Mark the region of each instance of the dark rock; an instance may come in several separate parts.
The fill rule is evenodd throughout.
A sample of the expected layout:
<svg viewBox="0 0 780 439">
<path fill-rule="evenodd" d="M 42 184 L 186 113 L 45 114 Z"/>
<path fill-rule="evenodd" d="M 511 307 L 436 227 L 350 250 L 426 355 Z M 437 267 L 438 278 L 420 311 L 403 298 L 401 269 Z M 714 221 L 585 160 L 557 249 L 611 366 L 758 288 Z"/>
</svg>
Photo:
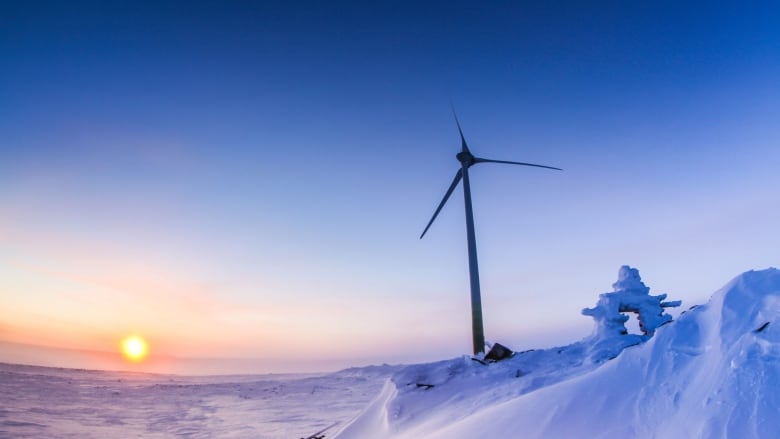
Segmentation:
<svg viewBox="0 0 780 439">
<path fill-rule="evenodd" d="M 765 322 L 765 323 L 755 330 L 754 332 L 758 333 L 761 332 L 767 328 L 770 323 L 771 322 Z"/>
<path fill-rule="evenodd" d="M 495 343 L 485 357 L 485 360 L 492 361 L 500 361 L 510 357 L 514 355 L 514 352 L 510 349 L 504 346 L 499 343 Z"/>
</svg>

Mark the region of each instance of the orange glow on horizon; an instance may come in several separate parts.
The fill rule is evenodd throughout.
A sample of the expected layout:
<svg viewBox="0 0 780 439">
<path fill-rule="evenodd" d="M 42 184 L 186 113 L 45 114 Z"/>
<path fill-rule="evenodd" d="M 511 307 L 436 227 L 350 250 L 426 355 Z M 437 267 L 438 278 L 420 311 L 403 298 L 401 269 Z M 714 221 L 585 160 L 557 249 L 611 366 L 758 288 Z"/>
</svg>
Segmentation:
<svg viewBox="0 0 780 439">
<path fill-rule="evenodd" d="M 122 340 L 121 345 L 121 351 L 124 357 L 128 360 L 135 363 L 143 361 L 146 357 L 148 353 L 148 345 L 144 339 L 137 335 L 131 335 Z"/>
</svg>

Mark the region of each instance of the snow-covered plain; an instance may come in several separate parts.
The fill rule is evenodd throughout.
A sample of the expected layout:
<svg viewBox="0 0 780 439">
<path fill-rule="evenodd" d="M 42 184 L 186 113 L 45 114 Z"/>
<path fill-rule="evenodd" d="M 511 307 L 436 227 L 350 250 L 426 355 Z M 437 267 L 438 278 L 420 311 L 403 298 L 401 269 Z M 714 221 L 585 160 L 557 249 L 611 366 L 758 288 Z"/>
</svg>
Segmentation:
<svg viewBox="0 0 780 439">
<path fill-rule="evenodd" d="M 344 370 L 333 374 L 311 375 L 260 375 L 195 377 L 51 368 L 0 363 L 0 438 L 167 438 L 254 438 L 285 439 L 305 437 L 336 422 L 345 422 L 355 416 L 380 390 L 383 382 L 397 367 L 383 366 Z"/>
<path fill-rule="evenodd" d="M 522 352 L 500 362 L 484 364 L 466 356 L 428 364 L 358 368 L 322 375 L 275 375 L 196 377 L 59 369 L 0 364 L 0 437 L 76 437 L 80 438 L 169 437 L 300 438 L 338 422 L 325 436 L 342 439 L 519 437 L 530 438 L 780 438 L 780 269 L 744 272 L 714 294 L 707 304 L 692 307 L 672 322 L 662 308 L 678 304 L 664 301 L 665 295 L 651 296 L 635 270 L 623 266 L 612 292 L 602 294 L 596 306 L 582 311 L 598 321 L 593 334 L 568 346 Z M 624 311 L 640 311 L 641 334 L 623 331 Z"/>
</svg>

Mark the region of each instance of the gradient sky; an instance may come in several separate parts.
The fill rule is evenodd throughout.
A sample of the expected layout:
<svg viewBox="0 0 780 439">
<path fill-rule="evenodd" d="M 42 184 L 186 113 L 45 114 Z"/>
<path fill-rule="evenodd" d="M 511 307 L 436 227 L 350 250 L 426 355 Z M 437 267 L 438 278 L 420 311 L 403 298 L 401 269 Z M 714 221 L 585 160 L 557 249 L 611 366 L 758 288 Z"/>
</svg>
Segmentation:
<svg viewBox="0 0 780 439">
<path fill-rule="evenodd" d="M 487 339 L 520 349 L 567 343 L 588 335 L 592 321 L 578 313 L 611 288 L 621 264 L 636 266 L 651 290 L 696 305 L 741 271 L 778 266 L 780 162 L 780 6 L 775 2 L 517 2 L 344 2 L 48 2 L 8 0 L 0 3 L 0 341 L 96 352 L 114 352 L 121 337 L 136 332 L 150 340 L 151 358 L 168 358 L 169 371 L 184 371 L 186 360 L 230 358 L 209 371 L 232 372 L 251 361 L 252 372 L 319 370 L 373 363 L 435 360 L 468 353 L 471 347 L 468 280 L 462 191 L 455 193 L 423 241 L 418 237 L 458 168 L 459 139 L 449 106 L 453 101 L 473 153 L 485 157 L 564 167 L 564 172 L 480 164 L 471 171 Z M 0 361 L 26 361 L 5 344 Z M 46 364 L 63 364 L 54 353 Z"/>
</svg>

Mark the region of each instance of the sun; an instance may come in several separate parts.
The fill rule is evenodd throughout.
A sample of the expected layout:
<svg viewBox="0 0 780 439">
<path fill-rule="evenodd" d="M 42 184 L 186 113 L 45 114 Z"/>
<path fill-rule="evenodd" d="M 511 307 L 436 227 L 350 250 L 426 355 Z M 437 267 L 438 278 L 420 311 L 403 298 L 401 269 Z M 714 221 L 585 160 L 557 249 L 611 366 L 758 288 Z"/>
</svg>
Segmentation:
<svg viewBox="0 0 780 439">
<path fill-rule="evenodd" d="M 127 360 L 134 362 L 140 362 L 148 355 L 148 346 L 145 340 L 141 337 L 137 335 L 132 335 L 123 339 L 121 343 L 121 349 L 122 353 Z"/>
</svg>

